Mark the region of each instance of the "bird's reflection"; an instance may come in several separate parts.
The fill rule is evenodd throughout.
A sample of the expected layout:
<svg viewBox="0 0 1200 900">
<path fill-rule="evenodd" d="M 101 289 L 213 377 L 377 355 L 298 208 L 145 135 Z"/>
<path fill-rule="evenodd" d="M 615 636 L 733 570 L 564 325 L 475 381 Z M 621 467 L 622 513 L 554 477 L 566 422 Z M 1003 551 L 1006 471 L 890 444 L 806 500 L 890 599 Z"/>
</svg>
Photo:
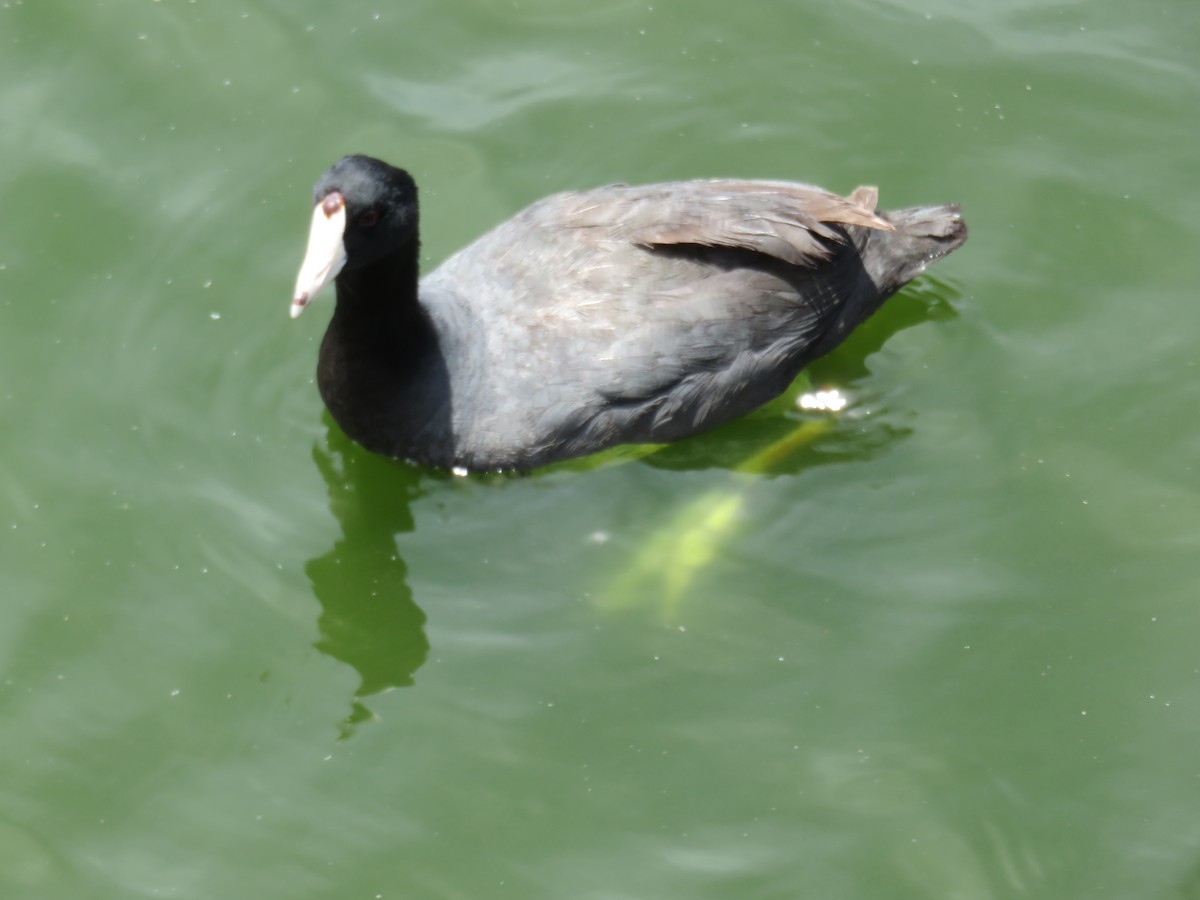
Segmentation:
<svg viewBox="0 0 1200 900">
<path fill-rule="evenodd" d="M 351 736 L 358 724 L 373 717 L 362 698 L 391 688 L 412 685 L 415 673 L 427 659 L 429 645 L 424 632 L 425 615 L 415 603 L 407 579 L 407 567 L 396 546 L 395 536 L 414 528 L 409 504 L 420 494 L 418 468 L 379 457 L 356 446 L 327 420 L 326 446 L 314 446 L 314 460 L 327 484 L 331 511 L 340 524 L 342 535 L 329 552 L 308 562 L 304 570 L 323 609 L 318 622 L 320 636 L 316 649 L 355 668 L 361 679 L 349 716 L 341 723 L 342 737 Z"/>
</svg>

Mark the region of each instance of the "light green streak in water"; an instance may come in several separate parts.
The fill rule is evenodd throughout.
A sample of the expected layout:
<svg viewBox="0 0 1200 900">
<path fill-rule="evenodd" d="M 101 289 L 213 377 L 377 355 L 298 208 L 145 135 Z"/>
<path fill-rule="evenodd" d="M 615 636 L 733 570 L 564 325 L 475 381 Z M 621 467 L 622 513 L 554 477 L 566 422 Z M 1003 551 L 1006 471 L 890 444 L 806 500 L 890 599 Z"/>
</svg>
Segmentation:
<svg viewBox="0 0 1200 900">
<path fill-rule="evenodd" d="M 609 610 L 623 609 L 643 603 L 659 603 L 664 620 L 675 621 L 690 589 L 703 572 L 719 555 L 723 547 L 736 535 L 749 494 L 759 479 L 743 477 L 765 475 L 799 449 L 810 445 L 833 428 L 836 418 L 828 415 L 803 421 L 791 432 L 742 462 L 723 486 L 703 493 L 678 510 L 638 551 L 629 565 L 598 597 L 598 605 Z"/>
</svg>

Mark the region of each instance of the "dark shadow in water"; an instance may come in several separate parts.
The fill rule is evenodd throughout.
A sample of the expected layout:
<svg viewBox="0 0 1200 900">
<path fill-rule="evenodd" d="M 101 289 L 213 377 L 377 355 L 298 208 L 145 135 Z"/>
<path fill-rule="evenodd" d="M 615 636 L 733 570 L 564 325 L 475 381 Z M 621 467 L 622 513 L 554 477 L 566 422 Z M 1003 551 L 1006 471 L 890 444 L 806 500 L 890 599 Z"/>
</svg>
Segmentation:
<svg viewBox="0 0 1200 900">
<path fill-rule="evenodd" d="M 309 561 L 304 569 L 323 609 L 318 622 L 321 639 L 314 645 L 318 650 L 355 668 L 361 679 L 349 717 L 342 723 L 342 737 L 350 737 L 358 723 L 374 717 L 361 698 L 395 687 L 412 686 L 415 673 L 428 657 L 429 645 L 423 630 L 425 615 L 415 603 L 407 579 L 407 567 L 396 547 L 395 535 L 413 530 L 410 503 L 420 494 L 420 468 L 376 456 L 353 444 L 327 417 L 327 435 L 324 447 L 314 446 L 314 460 L 327 484 L 331 511 L 341 526 L 342 536 L 328 553 Z"/>
</svg>

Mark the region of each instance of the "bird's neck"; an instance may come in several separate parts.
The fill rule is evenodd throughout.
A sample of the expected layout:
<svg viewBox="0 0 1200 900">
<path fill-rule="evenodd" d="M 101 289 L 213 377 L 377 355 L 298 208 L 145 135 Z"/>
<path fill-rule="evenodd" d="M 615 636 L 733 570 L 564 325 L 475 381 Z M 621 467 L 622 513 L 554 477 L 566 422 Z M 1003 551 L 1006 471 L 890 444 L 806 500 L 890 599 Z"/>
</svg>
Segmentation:
<svg viewBox="0 0 1200 900">
<path fill-rule="evenodd" d="M 416 345 L 425 337 L 429 324 L 418 301 L 419 264 L 416 241 L 410 247 L 361 268 L 340 274 L 336 282 L 336 306 L 331 326 L 337 329 L 345 341 L 372 346 L 388 346 L 393 354 L 407 345 Z"/>
<path fill-rule="evenodd" d="M 427 312 L 418 300 L 418 263 L 415 241 L 411 253 L 399 254 L 337 276 L 337 305 L 321 348 L 317 380 L 322 395 L 331 413 L 348 435 L 371 450 L 395 456 L 419 457 L 421 448 L 412 436 L 426 433 L 433 439 L 448 434 L 444 364 L 440 363 L 439 338 Z"/>
</svg>

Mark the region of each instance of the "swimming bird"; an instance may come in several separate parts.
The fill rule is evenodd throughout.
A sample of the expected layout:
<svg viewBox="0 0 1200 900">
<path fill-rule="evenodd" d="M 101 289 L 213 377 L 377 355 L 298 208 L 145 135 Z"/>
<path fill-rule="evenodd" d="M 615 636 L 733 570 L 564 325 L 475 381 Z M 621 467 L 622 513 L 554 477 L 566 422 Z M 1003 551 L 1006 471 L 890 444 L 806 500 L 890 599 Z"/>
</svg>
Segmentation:
<svg viewBox="0 0 1200 900">
<path fill-rule="evenodd" d="M 666 442 L 693 435 L 748 412 L 783 392 L 805 365 L 836 347 L 889 296 L 967 239 L 967 227 L 954 203 L 881 212 L 876 187 L 860 187 L 844 197 L 811 185 L 782 181 L 718 179 L 604 187 L 553 194 L 528 206 L 420 278 L 417 187 L 409 173 L 372 157 L 353 155 L 338 160 L 315 184 L 309 240 L 290 308 L 296 318 L 330 280 L 336 282 L 336 304 L 319 352 L 317 379 L 322 398 L 344 433 L 371 451 L 456 471 L 524 470 L 627 443 Z"/>
</svg>

